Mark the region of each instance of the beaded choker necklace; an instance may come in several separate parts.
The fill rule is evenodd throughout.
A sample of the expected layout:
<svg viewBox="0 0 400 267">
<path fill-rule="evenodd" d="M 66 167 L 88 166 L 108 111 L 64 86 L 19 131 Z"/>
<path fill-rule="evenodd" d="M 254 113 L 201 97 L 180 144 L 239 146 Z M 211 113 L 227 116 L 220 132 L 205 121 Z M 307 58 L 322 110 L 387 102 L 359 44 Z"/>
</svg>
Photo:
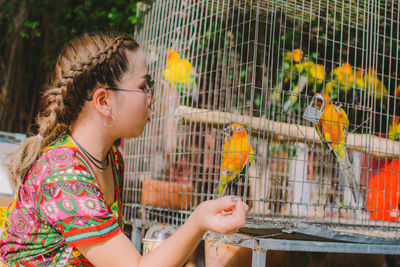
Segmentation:
<svg viewBox="0 0 400 267">
<path fill-rule="evenodd" d="M 89 159 L 90 162 L 98 168 L 102 170 L 108 169 L 107 168 L 109 164 L 109 150 L 104 160 L 99 160 L 97 159 L 93 156 L 86 150 L 70 135 L 72 139 L 85 156 Z"/>
</svg>

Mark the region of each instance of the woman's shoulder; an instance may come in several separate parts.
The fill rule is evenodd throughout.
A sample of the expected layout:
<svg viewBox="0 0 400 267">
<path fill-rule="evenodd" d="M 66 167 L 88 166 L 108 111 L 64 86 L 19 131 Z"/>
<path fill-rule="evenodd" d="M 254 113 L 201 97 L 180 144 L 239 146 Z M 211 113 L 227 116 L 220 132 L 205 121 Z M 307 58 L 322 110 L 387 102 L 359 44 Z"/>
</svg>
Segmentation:
<svg viewBox="0 0 400 267">
<path fill-rule="evenodd" d="M 61 136 L 55 140 L 52 144 L 45 148 L 40 158 L 48 163 L 49 167 L 52 167 L 53 169 L 57 169 L 69 167 L 71 165 L 75 165 L 80 163 L 78 159 L 78 154 L 77 156 L 78 149 L 72 141 L 69 135 L 65 134 L 65 135 Z"/>
<path fill-rule="evenodd" d="M 72 176 L 72 178 L 77 176 L 90 178 L 92 176 L 87 166 L 78 155 L 77 147 L 71 142 L 69 137 L 66 135 L 59 138 L 49 146 L 45 148 L 41 155 L 33 166 L 27 178 L 31 180 L 36 180 L 36 184 L 42 184 L 48 181 L 56 179 L 61 176 L 64 180 Z"/>
</svg>

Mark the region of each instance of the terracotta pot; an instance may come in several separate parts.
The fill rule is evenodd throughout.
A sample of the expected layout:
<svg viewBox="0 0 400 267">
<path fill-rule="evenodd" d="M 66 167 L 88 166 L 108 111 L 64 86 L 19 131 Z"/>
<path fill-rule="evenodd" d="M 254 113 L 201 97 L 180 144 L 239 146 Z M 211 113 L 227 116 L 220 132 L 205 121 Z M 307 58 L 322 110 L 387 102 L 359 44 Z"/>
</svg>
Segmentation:
<svg viewBox="0 0 400 267">
<path fill-rule="evenodd" d="M 173 182 L 167 181 L 163 181 L 148 179 L 143 182 L 142 192 L 141 199 L 141 204 L 146 205 L 157 207 L 172 209 L 181 209 L 188 210 L 191 208 L 192 204 L 193 187 L 191 183 Z"/>
</svg>

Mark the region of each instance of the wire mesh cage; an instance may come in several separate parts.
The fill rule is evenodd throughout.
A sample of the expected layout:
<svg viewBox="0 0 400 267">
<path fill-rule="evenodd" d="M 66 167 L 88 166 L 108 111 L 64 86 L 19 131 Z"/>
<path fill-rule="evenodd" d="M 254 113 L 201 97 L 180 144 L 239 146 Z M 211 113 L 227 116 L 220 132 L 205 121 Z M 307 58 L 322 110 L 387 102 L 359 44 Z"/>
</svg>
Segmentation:
<svg viewBox="0 0 400 267">
<path fill-rule="evenodd" d="M 200 202 L 226 194 L 240 195 L 251 207 L 247 219 L 247 229 L 261 230 L 299 225 L 321 226 L 350 232 L 356 230 L 362 234 L 395 238 L 399 237 L 400 196 L 399 141 L 400 134 L 399 3 L 395 1 L 340 0 L 334 1 L 276 0 L 253 1 L 227 0 L 201 1 L 167 0 L 148 3 L 143 27 L 136 36 L 147 56 L 149 72 L 157 82 L 155 93 L 154 117 L 140 137 L 126 140 L 124 146 L 125 169 L 124 200 L 124 214 L 127 221 L 160 222 L 181 225 Z"/>
</svg>

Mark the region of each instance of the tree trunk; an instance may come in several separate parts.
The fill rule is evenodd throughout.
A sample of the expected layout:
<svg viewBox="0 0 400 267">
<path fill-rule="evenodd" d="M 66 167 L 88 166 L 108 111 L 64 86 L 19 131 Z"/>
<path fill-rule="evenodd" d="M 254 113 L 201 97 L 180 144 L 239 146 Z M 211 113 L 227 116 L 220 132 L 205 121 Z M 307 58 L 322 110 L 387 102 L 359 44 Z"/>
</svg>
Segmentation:
<svg viewBox="0 0 400 267">
<path fill-rule="evenodd" d="M 13 27 L 10 34 L 10 40 L 12 40 L 9 50 L 6 56 L 10 56 L 2 62 L 6 67 L 4 81 L 2 88 L 2 96 L 1 100 L 5 101 L 0 106 L 0 129 L 6 131 L 21 132 L 25 131 L 24 127 L 28 118 L 26 110 L 29 110 L 30 106 L 25 103 L 30 103 L 29 99 L 23 99 L 24 95 L 25 83 L 28 69 L 26 59 L 25 42 L 20 33 L 28 16 L 29 12 L 23 1 L 16 8 L 16 13 Z"/>
</svg>

